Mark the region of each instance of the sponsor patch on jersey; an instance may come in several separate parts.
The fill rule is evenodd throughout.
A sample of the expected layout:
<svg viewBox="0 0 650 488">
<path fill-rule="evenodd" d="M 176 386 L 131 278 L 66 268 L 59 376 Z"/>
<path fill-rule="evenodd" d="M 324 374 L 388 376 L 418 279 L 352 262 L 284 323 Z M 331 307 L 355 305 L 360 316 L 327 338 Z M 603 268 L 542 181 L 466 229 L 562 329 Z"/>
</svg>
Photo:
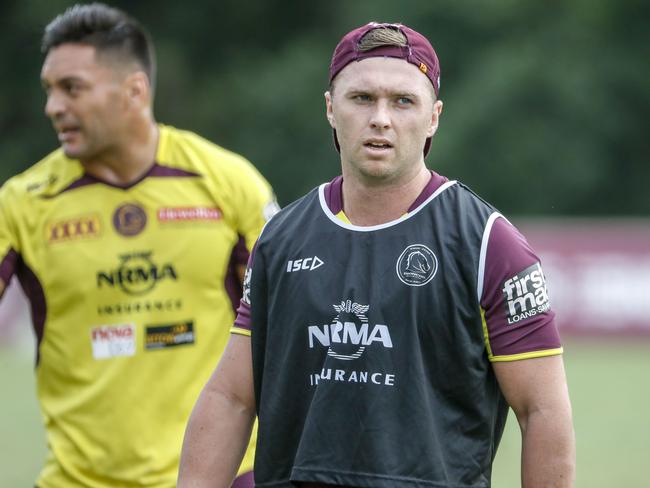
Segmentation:
<svg viewBox="0 0 650 488">
<path fill-rule="evenodd" d="M 367 346 L 377 343 L 386 348 L 394 348 L 388 326 L 381 324 L 370 325 L 366 314 L 369 309 L 369 305 L 364 305 L 347 300 L 333 306 L 337 314 L 331 322 L 322 326 L 314 325 L 308 327 L 308 341 L 310 349 L 320 346 L 328 347 L 327 356 L 346 361 L 355 360 L 362 356 Z"/>
<path fill-rule="evenodd" d="M 548 311 L 550 307 L 545 278 L 540 263 L 535 263 L 508 279 L 504 281 L 502 289 L 506 310 L 507 323 L 513 325 L 521 321 Z"/>
<path fill-rule="evenodd" d="M 95 238 L 99 236 L 101 231 L 101 226 L 99 216 L 94 214 L 75 217 L 46 223 L 45 228 L 45 238 L 48 243 L 66 242 L 81 239 Z"/>
<path fill-rule="evenodd" d="M 395 387 L 397 377 L 394 371 L 371 369 L 354 369 L 355 361 L 365 355 L 372 355 L 382 351 L 392 350 L 394 346 L 389 326 L 384 324 L 371 323 L 367 316 L 370 306 L 358 303 L 349 299 L 333 305 L 336 315 L 333 319 L 322 325 L 308 325 L 307 330 L 307 340 L 309 349 L 317 351 L 327 348 L 326 356 L 341 361 L 338 368 L 323 368 L 309 373 L 309 386 L 315 386 L 323 382 L 356 383 L 365 383 L 369 385 L 379 385 L 389 387 Z M 369 365 L 373 361 L 369 361 L 361 364 Z M 374 366 L 382 365 L 381 361 Z"/>
<path fill-rule="evenodd" d="M 314 257 L 302 258 L 288 261 L 286 270 L 288 273 L 300 271 L 312 271 L 322 266 L 325 263 L 317 256 L 312 256 Z"/>
<path fill-rule="evenodd" d="M 194 344 L 195 338 L 194 326 L 192 321 L 187 321 L 179 323 L 160 325 L 147 325 L 145 332 L 145 349 L 159 349 L 190 344 Z"/>
<path fill-rule="evenodd" d="M 213 207 L 196 206 L 194 207 L 163 207 L 158 209 L 157 214 L 157 218 L 159 222 L 184 222 L 207 221 L 220 221 L 223 217 L 223 213 L 219 208 Z"/>
<path fill-rule="evenodd" d="M 404 284 L 411 286 L 422 286 L 430 282 L 436 274 L 438 267 L 437 257 L 427 246 L 420 244 L 415 244 L 409 246 L 402 252 L 397 261 L 396 266 L 396 271 L 399 278 Z"/>
<path fill-rule="evenodd" d="M 155 288 L 160 281 L 167 280 L 175 281 L 179 278 L 173 263 L 155 263 L 152 258 L 152 251 L 136 252 L 119 256 L 120 261 L 116 268 L 108 270 L 104 270 L 96 272 L 96 280 L 97 288 L 119 288 L 126 294 L 136 296 L 146 294 Z"/>
<path fill-rule="evenodd" d="M 147 217 L 145 210 L 138 204 L 132 203 L 126 203 L 119 206 L 115 211 L 113 215 L 113 224 L 116 231 L 121 235 L 128 237 L 132 237 L 138 235 L 146 227 Z"/>
<path fill-rule="evenodd" d="M 123 356 L 133 356 L 136 351 L 136 341 L 135 326 L 132 324 L 112 324 L 95 327 L 90 330 L 91 334 L 92 354 L 95 359 L 100 360 Z"/>
</svg>

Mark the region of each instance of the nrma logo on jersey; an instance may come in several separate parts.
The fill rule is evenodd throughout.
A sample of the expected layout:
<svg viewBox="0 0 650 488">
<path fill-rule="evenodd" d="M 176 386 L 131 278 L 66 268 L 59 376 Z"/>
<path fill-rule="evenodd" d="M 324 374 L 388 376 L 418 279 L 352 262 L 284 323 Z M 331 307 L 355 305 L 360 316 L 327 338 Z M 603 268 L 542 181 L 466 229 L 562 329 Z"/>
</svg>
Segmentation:
<svg viewBox="0 0 650 488">
<path fill-rule="evenodd" d="M 171 263 L 166 263 L 161 265 L 154 263 L 151 257 L 152 252 L 141 252 L 128 254 L 120 255 L 120 262 L 116 269 L 105 271 L 101 271 L 97 272 L 97 288 L 109 287 L 113 288 L 117 287 L 129 295 L 142 295 L 150 291 L 162 280 L 171 280 L 175 281 L 179 278 L 174 267 Z"/>
<path fill-rule="evenodd" d="M 394 348 L 388 326 L 381 324 L 377 324 L 371 327 L 365 314 L 369 310 L 369 305 L 363 305 L 348 300 L 332 306 L 338 313 L 331 323 L 320 326 L 308 326 L 309 345 L 312 349 L 319 346 L 328 347 L 327 355 L 334 358 L 348 361 L 358 359 L 364 352 L 367 347 L 376 343 L 386 348 Z"/>
<path fill-rule="evenodd" d="M 337 305 L 333 305 L 337 315 L 331 323 L 320 326 L 308 326 L 308 341 L 310 349 L 327 347 L 327 355 L 335 359 L 349 362 L 360 358 L 368 347 L 371 351 L 375 348 L 393 349 L 393 344 L 389 327 L 383 324 L 370 325 L 366 313 L 370 306 L 346 300 Z M 309 375 L 310 386 L 316 386 L 322 382 L 360 383 L 391 387 L 395 385 L 396 374 L 390 372 L 382 371 L 352 370 L 343 366 L 339 368 L 324 368 Z"/>
<path fill-rule="evenodd" d="M 540 263 L 536 263 L 503 282 L 502 290 L 506 307 L 506 316 L 508 324 L 512 325 L 516 323 L 549 310 L 550 306 L 545 279 Z"/>
</svg>

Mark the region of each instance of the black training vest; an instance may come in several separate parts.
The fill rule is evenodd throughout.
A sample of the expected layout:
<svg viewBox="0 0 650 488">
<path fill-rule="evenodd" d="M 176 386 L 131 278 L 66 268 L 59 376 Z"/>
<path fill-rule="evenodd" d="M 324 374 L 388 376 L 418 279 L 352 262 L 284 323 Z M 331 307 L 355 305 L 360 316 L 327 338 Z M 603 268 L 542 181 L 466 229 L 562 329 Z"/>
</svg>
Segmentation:
<svg viewBox="0 0 650 488">
<path fill-rule="evenodd" d="M 254 379 L 259 421 L 255 476 L 258 487 L 291 487 L 291 481 L 309 481 L 356 487 L 490 487 L 491 465 L 506 421 L 507 407 L 486 354 L 484 330 L 477 292 L 481 249 L 486 223 L 495 210 L 460 183 L 448 182 L 408 216 L 385 225 L 367 228 L 355 227 L 337 220 L 326 207 L 322 189 L 313 191 L 272 218 L 259 239 L 253 263 L 250 290 Z"/>
</svg>

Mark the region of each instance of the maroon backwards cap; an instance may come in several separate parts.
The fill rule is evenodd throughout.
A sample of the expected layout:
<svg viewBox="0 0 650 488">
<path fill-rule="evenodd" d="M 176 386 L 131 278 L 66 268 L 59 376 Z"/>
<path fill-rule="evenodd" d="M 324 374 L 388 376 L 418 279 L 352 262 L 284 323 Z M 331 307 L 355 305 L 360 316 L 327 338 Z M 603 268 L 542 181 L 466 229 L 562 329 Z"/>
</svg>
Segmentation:
<svg viewBox="0 0 650 488">
<path fill-rule="evenodd" d="M 344 36 L 335 48 L 329 70 L 329 80 L 330 84 L 343 68 L 353 61 L 358 61 L 371 57 L 391 57 L 403 59 L 417 67 L 429 80 L 432 84 L 437 98 L 439 96 L 440 82 L 440 68 L 438 58 L 431 44 L 424 36 L 412 29 L 401 24 L 371 22 L 363 26 L 353 30 Z M 390 28 L 400 31 L 407 38 L 407 45 L 403 47 L 397 46 L 382 46 L 366 51 L 359 51 L 359 40 L 370 31 L 377 28 Z M 431 143 L 430 137 L 425 141 L 424 152 L 425 158 L 429 151 Z M 339 153 L 340 149 L 335 129 L 334 131 L 334 142 Z"/>
</svg>

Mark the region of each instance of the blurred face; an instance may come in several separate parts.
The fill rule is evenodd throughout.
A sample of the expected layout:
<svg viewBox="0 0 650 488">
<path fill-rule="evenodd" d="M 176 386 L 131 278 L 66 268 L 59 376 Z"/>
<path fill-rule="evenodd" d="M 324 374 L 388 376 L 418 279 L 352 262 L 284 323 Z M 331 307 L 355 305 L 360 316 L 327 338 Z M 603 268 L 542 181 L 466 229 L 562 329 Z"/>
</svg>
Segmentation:
<svg viewBox="0 0 650 488">
<path fill-rule="evenodd" d="M 399 181 L 410 178 L 420 170 L 424 164 L 423 150 L 426 139 L 435 133 L 442 108 L 442 102 L 433 100 L 433 88 L 427 77 L 420 72 L 418 68 L 402 59 L 378 57 L 373 57 L 348 64 L 335 78 L 332 91 L 325 94 L 328 120 L 336 131 L 341 150 L 341 157 L 344 173 L 366 180 Z"/>
<path fill-rule="evenodd" d="M 79 44 L 64 44 L 49 51 L 42 67 L 41 78 L 47 97 L 45 113 L 50 118 L 64 152 L 68 157 L 86 162 L 100 157 L 119 147 L 129 126 L 125 122 L 128 112 L 128 99 L 124 73 L 116 68 L 109 62 L 97 62 L 95 47 Z"/>
</svg>

